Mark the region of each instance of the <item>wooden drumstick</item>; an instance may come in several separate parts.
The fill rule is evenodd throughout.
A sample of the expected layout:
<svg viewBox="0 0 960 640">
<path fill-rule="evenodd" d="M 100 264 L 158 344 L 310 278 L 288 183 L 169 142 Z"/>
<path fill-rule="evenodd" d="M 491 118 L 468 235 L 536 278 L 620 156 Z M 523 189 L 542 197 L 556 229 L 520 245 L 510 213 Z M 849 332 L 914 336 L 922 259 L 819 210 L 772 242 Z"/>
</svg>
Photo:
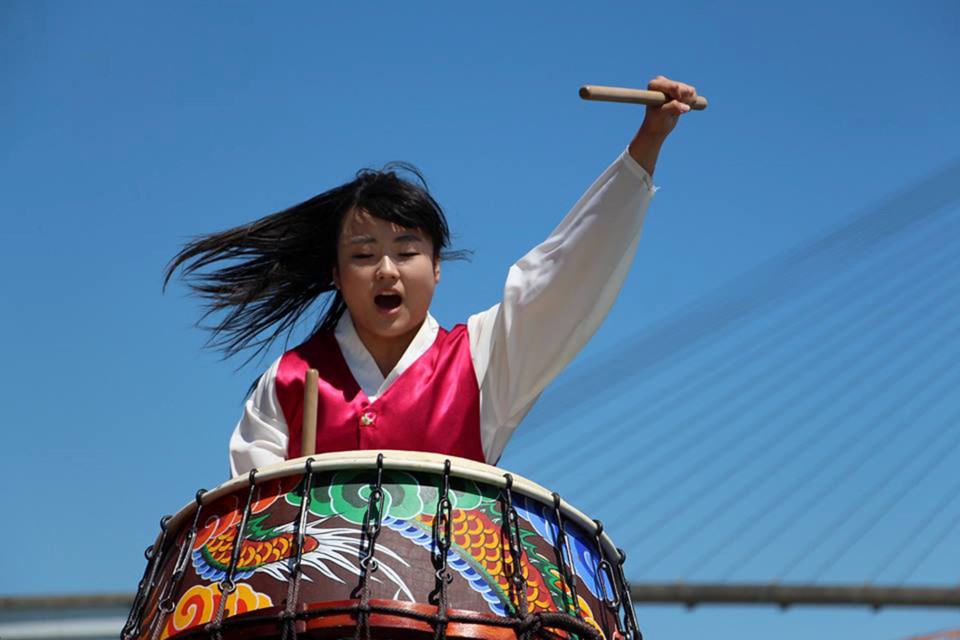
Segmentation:
<svg viewBox="0 0 960 640">
<path fill-rule="evenodd" d="M 318 387 L 318 371 L 312 368 L 307 370 L 305 377 L 304 399 L 303 406 L 302 439 L 301 456 L 310 456 L 316 453 L 316 434 Z"/>
<path fill-rule="evenodd" d="M 661 106 L 673 99 L 662 92 L 656 91 L 593 85 L 583 85 L 578 92 L 581 98 L 587 100 L 641 104 L 652 106 Z M 707 108 L 708 102 L 706 98 L 698 95 L 690 106 L 694 110 L 703 110 Z"/>
</svg>

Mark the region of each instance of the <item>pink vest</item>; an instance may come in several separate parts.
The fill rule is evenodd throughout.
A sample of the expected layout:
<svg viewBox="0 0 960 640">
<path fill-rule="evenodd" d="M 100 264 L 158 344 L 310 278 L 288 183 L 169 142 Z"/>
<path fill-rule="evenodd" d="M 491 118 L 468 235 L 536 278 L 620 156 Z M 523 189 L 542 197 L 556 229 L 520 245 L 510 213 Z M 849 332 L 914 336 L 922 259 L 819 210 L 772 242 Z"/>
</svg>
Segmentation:
<svg viewBox="0 0 960 640">
<path fill-rule="evenodd" d="M 403 449 L 458 456 L 484 462 L 480 431 L 479 390 L 471 357 L 466 325 L 457 325 L 449 332 L 441 328 L 432 346 L 402 373 L 384 393 L 371 403 L 350 372 L 334 335 L 329 331 L 319 333 L 281 358 L 276 377 L 276 393 L 287 423 L 289 432 L 288 458 L 300 457 L 305 372 L 310 367 L 319 371 L 316 453 L 370 449 Z"/>
</svg>

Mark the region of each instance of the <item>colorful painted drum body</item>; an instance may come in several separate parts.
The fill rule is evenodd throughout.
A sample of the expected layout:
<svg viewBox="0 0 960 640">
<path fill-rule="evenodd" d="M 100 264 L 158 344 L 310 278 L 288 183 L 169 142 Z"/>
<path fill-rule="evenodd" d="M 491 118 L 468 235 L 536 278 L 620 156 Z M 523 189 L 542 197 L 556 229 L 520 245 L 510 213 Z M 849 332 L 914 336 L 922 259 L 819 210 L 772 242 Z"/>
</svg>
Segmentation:
<svg viewBox="0 0 960 640">
<path fill-rule="evenodd" d="M 540 486 L 491 466 L 457 458 L 398 451 L 322 454 L 270 467 L 197 496 L 197 502 L 167 521 L 154 547 L 123 636 L 153 640 L 200 635 L 231 638 L 289 636 L 291 632 L 329 638 L 353 636 L 358 622 L 367 626 L 374 637 L 434 637 L 439 625 L 447 637 L 515 638 L 525 631 L 596 639 L 637 634 L 622 568 L 622 555 L 595 523 Z"/>
</svg>

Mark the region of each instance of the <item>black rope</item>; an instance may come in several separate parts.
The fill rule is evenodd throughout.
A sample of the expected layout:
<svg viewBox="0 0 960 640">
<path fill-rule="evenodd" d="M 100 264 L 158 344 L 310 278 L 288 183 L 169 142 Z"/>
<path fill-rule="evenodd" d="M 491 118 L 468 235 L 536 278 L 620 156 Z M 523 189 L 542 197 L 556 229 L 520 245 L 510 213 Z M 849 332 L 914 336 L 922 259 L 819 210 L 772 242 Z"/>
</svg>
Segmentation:
<svg viewBox="0 0 960 640">
<path fill-rule="evenodd" d="M 153 623 L 153 627 L 150 635 L 152 640 L 158 639 L 168 615 L 174 610 L 174 602 L 173 598 L 179 588 L 185 574 L 190 555 L 198 529 L 198 525 L 202 509 L 202 497 L 205 492 L 203 488 L 196 492 L 195 498 L 196 504 L 196 511 L 191 526 L 185 536 L 169 582 L 159 600 L 158 607 L 158 613 Z"/>
<path fill-rule="evenodd" d="M 595 569 L 600 591 L 600 599 L 614 620 L 617 634 L 623 637 L 624 631 L 620 617 L 622 595 L 612 567 L 607 557 L 601 537 L 604 528 L 601 520 L 595 519 L 594 541 L 599 559 Z M 610 594 L 607 590 L 607 583 L 614 593 Z M 605 621 L 604 630 L 609 630 Z"/>
<path fill-rule="evenodd" d="M 381 527 L 385 498 L 382 487 L 383 473 L 383 453 L 378 453 L 377 460 L 376 480 L 369 497 L 366 516 L 363 525 L 362 537 L 366 539 L 367 547 L 364 557 L 360 560 L 359 593 L 359 602 L 356 606 L 358 623 L 355 634 L 355 640 L 370 640 L 369 617 L 371 613 L 369 578 L 380 567 L 375 557 L 376 543 Z"/>
<path fill-rule="evenodd" d="M 144 569 L 144 573 L 139 582 L 136 594 L 130 611 L 124 626 L 121 631 L 121 637 L 125 639 L 137 635 L 134 631 L 138 631 L 139 619 L 142 614 L 142 609 L 145 602 L 144 596 L 150 573 L 153 566 L 156 560 L 156 554 L 155 547 L 151 545 L 145 549 L 144 554 L 147 563 Z"/>
<path fill-rule="evenodd" d="M 290 569 L 290 573 L 285 608 L 281 615 L 282 624 L 281 640 L 297 639 L 294 621 L 302 574 L 302 559 L 305 535 L 306 517 L 311 496 L 314 458 L 310 457 L 305 462 L 305 477 L 302 485 L 301 496 L 301 503 L 296 522 L 295 552 L 293 556 L 293 563 Z"/>
<path fill-rule="evenodd" d="M 156 546 L 150 546 L 145 550 L 144 555 L 148 562 L 144 575 L 138 586 L 138 591 L 126 623 L 121 631 L 121 637 L 125 638 L 138 636 L 140 632 L 140 627 L 143 621 L 144 608 L 156 584 L 157 573 L 165 555 L 165 550 L 168 533 L 168 526 L 171 516 L 167 515 L 160 520 L 161 532 L 160 540 Z"/>
<path fill-rule="evenodd" d="M 432 595 L 435 596 L 438 610 L 438 617 L 435 627 L 434 640 L 445 640 L 449 607 L 447 585 L 454 579 L 447 567 L 448 557 L 452 536 L 452 503 L 450 499 L 450 475 L 451 463 L 448 458 L 444 463 L 441 492 L 437 504 L 437 510 L 433 525 L 433 561 L 435 569 L 436 585 Z"/>
<path fill-rule="evenodd" d="M 621 584 L 624 616 L 626 624 L 626 640 L 644 640 L 638 624 L 630 590 L 630 585 L 627 579 L 623 568 L 626 560 L 626 554 L 622 548 L 617 548 L 619 558 L 616 567 L 619 580 Z"/>
<path fill-rule="evenodd" d="M 565 582 L 569 590 L 574 614 L 578 619 L 582 619 L 577 588 L 577 581 L 574 566 L 574 558 L 565 529 L 565 522 L 561 510 L 561 497 L 556 491 L 552 493 L 554 514 L 557 523 L 556 548 L 558 563 Z M 566 602 L 566 589 L 562 589 L 564 602 Z"/>
<path fill-rule="evenodd" d="M 514 618 L 524 620 L 530 615 L 526 584 L 522 569 L 522 550 L 519 525 L 519 518 L 514 505 L 512 490 L 513 484 L 513 476 L 509 473 L 504 474 L 505 486 L 502 493 L 503 499 L 503 526 L 506 531 L 511 560 L 511 569 L 510 580 L 516 603 L 514 607 Z M 527 640 L 528 636 L 521 635 L 521 640 Z"/>
<path fill-rule="evenodd" d="M 229 567 L 224 579 L 220 583 L 221 598 L 216 613 L 212 622 L 206 625 L 205 629 L 213 640 L 222 640 L 223 618 L 228 597 L 236 590 L 235 574 L 241 551 L 242 545 L 251 508 L 255 488 L 255 478 L 258 471 L 255 467 L 248 474 L 249 488 L 246 502 L 240 523 L 238 524 L 231 556 Z"/>
</svg>

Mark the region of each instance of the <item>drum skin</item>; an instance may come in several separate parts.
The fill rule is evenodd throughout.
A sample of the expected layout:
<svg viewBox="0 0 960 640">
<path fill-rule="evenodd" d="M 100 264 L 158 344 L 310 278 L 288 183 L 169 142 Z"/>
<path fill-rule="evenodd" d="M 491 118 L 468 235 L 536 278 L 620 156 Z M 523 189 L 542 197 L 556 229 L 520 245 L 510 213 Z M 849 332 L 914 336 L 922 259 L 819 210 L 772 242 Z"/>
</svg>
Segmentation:
<svg viewBox="0 0 960 640">
<path fill-rule="evenodd" d="M 224 603 L 223 619 L 259 611 L 274 618 L 285 605 L 296 553 L 296 538 L 306 475 L 303 468 L 286 463 L 286 472 L 254 482 L 252 493 L 248 482 L 234 482 L 201 506 L 194 541 L 185 549 L 195 514 L 181 513 L 165 535 L 137 631 L 139 637 L 158 640 L 197 633 L 216 616 L 249 495 L 250 508 L 234 574 L 235 587 Z M 614 616 L 604 604 L 603 595 L 614 593 L 606 575 L 598 569 L 601 559 L 593 525 L 561 514 L 575 576 L 572 590 L 563 569 L 571 564 L 559 542 L 556 503 L 514 489 L 511 501 L 517 513 L 522 547 L 521 560 L 529 612 L 565 612 L 577 615 L 607 639 L 615 630 Z M 362 558 L 368 547 L 364 525 L 378 471 L 369 467 L 324 469 L 313 474 L 307 500 L 298 601 L 299 610 L 321 603 L 357 600 Z M 447 566 L 452 578 L 447 587 L 447 602 L 450 609 L 506 616 L 516 614 L 516 602 L 510 587 L 513 564 L 504 516 L 505 502 L 502 487 L 467 474 L 458 475 L 455 461 L 448 478 L 452 520 Z M 369 596 L 374 600 L 436 604 L 437 581 L 434 554 L 438 501 L 443 492 L 444 473 L 416 468 L 383 468 L 380 475 L 384 499 L 380 531 L 375 540 L 376 570 L 368 574 Z M 179 559 L 183 575 L 173 575 Z M 502 470 L 486 467 L 493 473 L 503 475 Z"/>
</svg>

